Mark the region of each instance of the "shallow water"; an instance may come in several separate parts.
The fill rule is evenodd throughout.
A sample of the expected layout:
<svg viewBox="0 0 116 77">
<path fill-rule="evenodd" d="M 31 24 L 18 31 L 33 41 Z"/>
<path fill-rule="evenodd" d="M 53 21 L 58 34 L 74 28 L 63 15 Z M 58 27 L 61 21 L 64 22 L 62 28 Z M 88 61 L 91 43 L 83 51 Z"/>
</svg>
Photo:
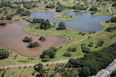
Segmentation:
<svg viewBox="0 0 116 77">
<path fill-rule="evenodd" d="M 102 21 L 110 20 L 112 18 L 109 16 L 92 16 L 91 13 L 87 12 L 88 13 L 82 13 L 68 12 L 64 12 L 64 14 L 71 15 L 75 17 L 75 19 L 70 21 L 64 21 L 67 27 L 69 28 L 83 32 L 96 31 L 101 31 L 103 28 L 99 23 Z M 45 19 L 49 19 L 50 22 L 54 23 L 54 22 L 58 24 L 59 24 L 60 20 L 58 20 L 54 19 L 53 15 L 54 17 L 54 13 L 50 12 L 42 12 L 34 11 L 36 12 L 31 12 L 32 16 L 34 17 L 28 20 L 32 21 L 34 18 L 39 18 L 47 20 Z"/>
<path fill-rule="evenodd" d="M 19 21 L 21 22 L 17 21 L 12 22 L 14 23 L 8 23 L 7 26 L 0 28 L 0 48 L 8 48 L 20 54 L 21 55 L 29 57 L 36 57 L 40 56 L 43 51 L 44 50 L 45 50 L 51 47 L 56 47 L 66 42 L 66 38 L 62 36 L 57 35 L 53 35 L 43 36 L 47 39 L 46 40 L 45 42 L 41 42 L 38 40 L 40 37 L 41 36 L 37 36 L 25 33 L 23 30 L 24 26 L 29 24 L 28 22 L 24 21 Z M 36 41 L 34 42 L 39 42 L 42 46 L 40 48 L 36 48 L 32 49 L 27 47 L 28 45 L 28 43 L 25 43 L 22 41 L 25 36 L 28 36 L 33 38 L 33 42 Z"/>
</svg>

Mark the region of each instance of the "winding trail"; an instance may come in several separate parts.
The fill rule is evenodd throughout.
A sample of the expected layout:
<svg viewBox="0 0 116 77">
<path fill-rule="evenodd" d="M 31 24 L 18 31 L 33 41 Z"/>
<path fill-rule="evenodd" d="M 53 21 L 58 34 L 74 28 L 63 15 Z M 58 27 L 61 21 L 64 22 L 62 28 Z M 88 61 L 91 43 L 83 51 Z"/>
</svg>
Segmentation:
<svg viewBox="0 0 116 77">
<path fill-rule="evenodd" d="M 115 18 L 116 14 L 115 13 L 114 15 L 111 9 L 112 5 L 110 6 L 109 6 L 108 10 Z"/>
</svg>

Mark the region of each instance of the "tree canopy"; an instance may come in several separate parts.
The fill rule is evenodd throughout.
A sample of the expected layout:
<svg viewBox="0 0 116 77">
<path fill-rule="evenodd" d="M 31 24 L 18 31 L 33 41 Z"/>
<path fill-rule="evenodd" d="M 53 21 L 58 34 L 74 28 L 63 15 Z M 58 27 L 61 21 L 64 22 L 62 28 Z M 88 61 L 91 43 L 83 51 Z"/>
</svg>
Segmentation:
<svg viewBox="0 0 116 77">
<path fill-rule="evenodd" d="M 4 59 L 9 57 L 9 53 L 7 49 L 2 49 L 1 47 L 0 52 L 0 59 Z"/>
</svg>

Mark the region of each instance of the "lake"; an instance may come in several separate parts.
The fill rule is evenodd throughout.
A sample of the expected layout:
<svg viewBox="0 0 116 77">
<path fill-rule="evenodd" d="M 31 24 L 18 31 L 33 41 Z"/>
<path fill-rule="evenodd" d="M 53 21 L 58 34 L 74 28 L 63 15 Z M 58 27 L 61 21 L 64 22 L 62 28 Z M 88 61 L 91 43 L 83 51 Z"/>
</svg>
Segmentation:
<svg viewBox="0 0 116 77">
<path fill-rule="evenodd" d="M 82 32 L 97 31 L 101 31 L 103 28 L 99 23 L 102 21 L 110 20 L 111 18 L 111 16 L 92 16 L 91 13 L 87 12 L 88 13 L 83 13 L 69 12 L 64 12 L 64 14 L 71 15 L 75 17 L 75 19 L 70 21 L 62 21 L 66 23 L 64 24 L 69 28 Z M 29 19 L 29 21 L 33 21 L 34 17 L 35 18 L 46 19 L 44 20 L 48 19 L 49 19 L 49 21 L 53 23 L 56 22 L 54 23 L 59 24 L 60 20 L 57 20 L 53 17 L 55 13 L 49 12 L 44 12 L 34 11 L 36 12 L 31 12 L 31 13 L 33 17 L 33 18 Z"/>
</svg>

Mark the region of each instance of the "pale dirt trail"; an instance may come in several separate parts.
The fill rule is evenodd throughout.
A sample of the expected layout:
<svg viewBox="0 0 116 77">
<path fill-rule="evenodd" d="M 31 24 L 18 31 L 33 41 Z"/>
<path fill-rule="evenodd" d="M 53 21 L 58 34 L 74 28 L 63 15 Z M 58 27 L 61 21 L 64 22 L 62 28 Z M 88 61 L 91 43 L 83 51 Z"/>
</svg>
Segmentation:
<svg viewBox="0 0 116 77">
<path fill-rule="evenodd" d="M 112 5 L 110 6 L 109 6 L 108 10 L 112 15 L 113 14 L 114 17 L 116 16 L 116 14 L 114 14 L 113 13 L 111 10 Z"/>
</svg>

